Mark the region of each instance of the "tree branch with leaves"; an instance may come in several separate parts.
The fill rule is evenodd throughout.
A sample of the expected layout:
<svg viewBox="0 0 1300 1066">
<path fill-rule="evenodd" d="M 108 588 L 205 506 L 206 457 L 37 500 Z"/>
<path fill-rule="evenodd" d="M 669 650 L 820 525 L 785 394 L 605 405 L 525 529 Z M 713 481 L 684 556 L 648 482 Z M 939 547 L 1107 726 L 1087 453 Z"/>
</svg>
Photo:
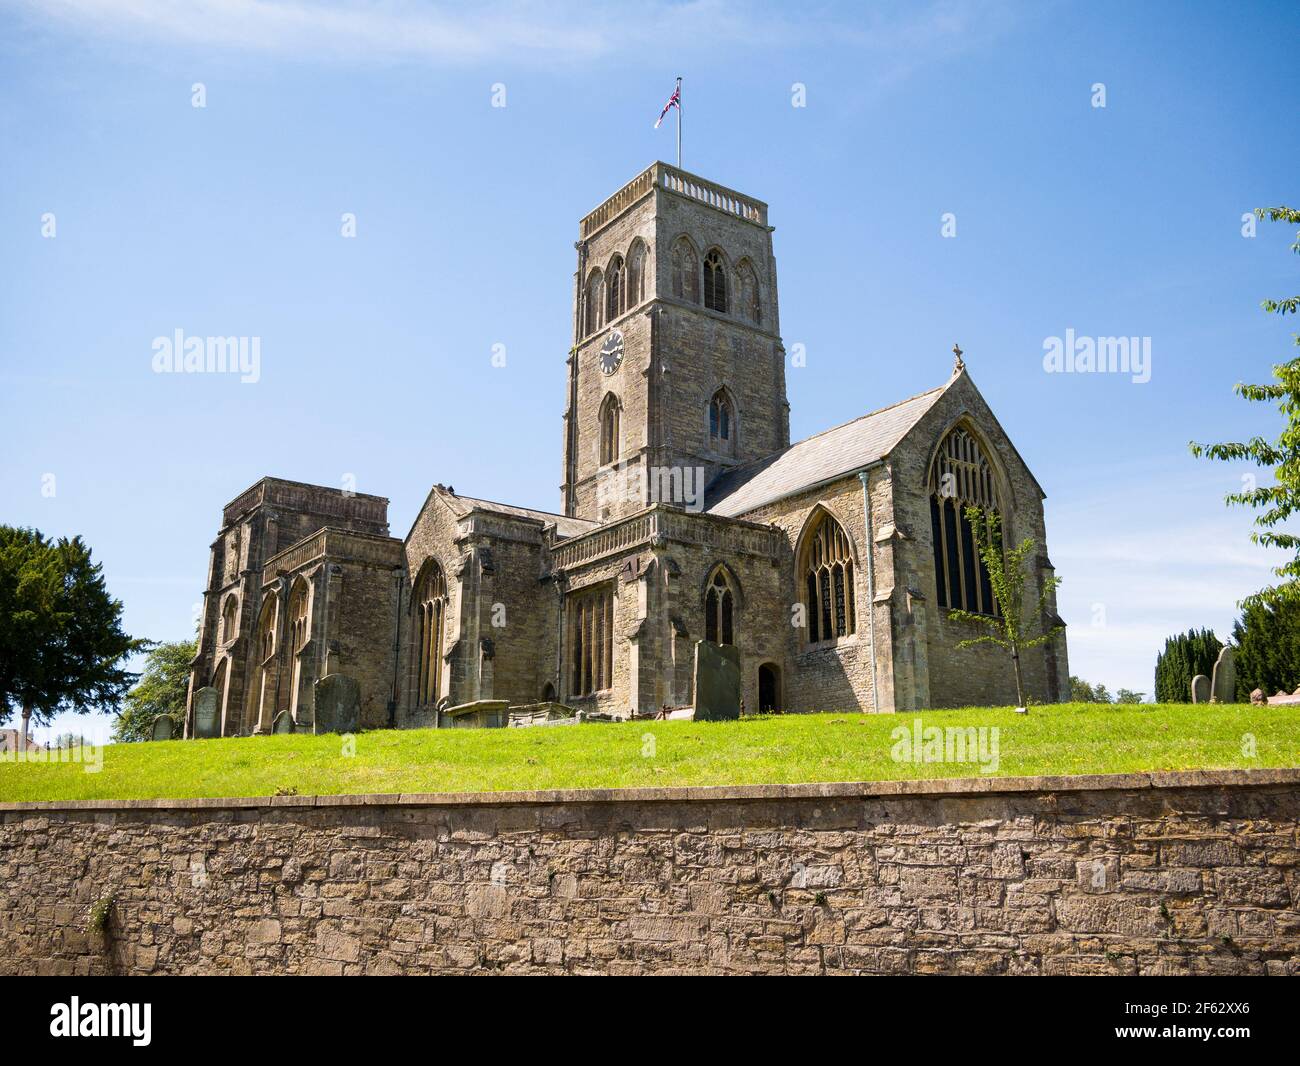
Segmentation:
<svg viewBox="0 0 1300 1066">
<path fill-rule="evenodd" d="M 1300 355 L 1273 367 L 1274 383 L 1258 385 L 1238 383 L 1233 390 L 1249 402 L 1275 402 L 1286 423 L 1276 441 L 1257 436 L 1247 441 L 1205 445 L 1192 442 L 1189 446 L 1193 455 L 1222 461 L 1245 462 L 1271 469 L 1276 483 L 1226 495 L 1224 502 L 1263 511 L 1255 517 L 1256 530 L 1250 536 L 1256 545 L 1280 548 L 1295 554 L 1291 560 L 1273 570 L 1280 582 L 1242 600 L 1242 607 L 1300 600 L 1300 536 L 1275 529 L 1300 510 Z M 1278 300 L 1265 299 L 1261 306 L 1266 313 L 1284 316 L 1300 313 L 1300 295 Z M 1283 206 L 1255 210 L 1256 217 L 1300 226 L 1300 211 Z M 1300 231 L 1290 249 L 1300 255 Z M 1295 345 L 1300 347 L 1300 334 L 1292 334 Z"/>
<path fill-rule="evenodd" d="M 957 643 L 959 650 L 990 642 L 1010 653 L 1015 678 L 1018 706 L 1027 707 L 1020 656 L 1021 651 L 1045 644 L 1065 629 L 1061 624 L 1047 626 L 1046 621 L 1051 597 L 1061 581 L 1057 576 L 1045 576 L 1033 613 L 1027 619 L 1024 613 L 1025 564 L 1035 546 L 1033 539 L 1027 537 L 1013 548 L 1005 548 L 1002 542 L 1000 518 L 996 511 L 968 507 L 965 512 L 973 532 L 978 553 L 985 566 L 999 614 L 987 615 L 956 609 L 949 611 L 949 620 L 979 624 L 991 632 Z"/>
</svg>

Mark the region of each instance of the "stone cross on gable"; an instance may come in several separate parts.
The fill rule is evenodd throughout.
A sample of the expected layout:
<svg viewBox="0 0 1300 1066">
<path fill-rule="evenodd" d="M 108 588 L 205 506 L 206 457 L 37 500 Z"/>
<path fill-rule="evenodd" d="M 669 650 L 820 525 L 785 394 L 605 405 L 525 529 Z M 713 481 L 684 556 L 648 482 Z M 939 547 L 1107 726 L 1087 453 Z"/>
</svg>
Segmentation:
<svg viewBox="0 0 1300 1066">
<path fill-rule="evenodd" d="M 959 373 L 964 370 L 964 363 L 962 358 L 963 352 L 957 344 L 954 344 L 952 351 L 953 351 L 955 358 L 953 374 Z"/>
</svg>

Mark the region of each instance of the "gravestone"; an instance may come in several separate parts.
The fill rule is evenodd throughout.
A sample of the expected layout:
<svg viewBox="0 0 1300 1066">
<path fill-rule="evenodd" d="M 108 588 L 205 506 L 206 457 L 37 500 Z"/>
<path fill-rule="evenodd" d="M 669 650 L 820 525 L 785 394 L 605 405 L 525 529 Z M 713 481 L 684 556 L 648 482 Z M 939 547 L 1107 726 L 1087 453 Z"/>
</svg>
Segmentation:
<svg viewBox="0 0 1300 1066">
<path fill-rule="evenodd" d="M 172 739 L 174 727 L 174 719 L 168 714 L 160 714 L 152 721 L 151 740 L 168 740 Z"/>
<path fill-rule="evenodd" d="M 357 731 L 359 724 L 360 694 L 358 682 L 352 677 L 342 674 L 330 674 L 315 682 L 315 715 L 314 730 L 315 734 L 330 733 L 351 733 Z"/>
<path fill-rule="evenodd" d="M 736 719 L 740 718 L 741 688 L 740 654 L 736 647 L 729 645 L 721 646 L 709 641 L 698 641 L 695 646 L 694 675 L 695 721 Z"/>
<path fill-rule="evenodd" d="M 272 734 L 289 734 L 294 732 L 294 720 L 287 709 L 279 712 L 275 717 L 273 721 Z"/>
<path fill-rule="evenodd" d="M 1198 674 L 1193 679 L 1191 685 L 1191 699 L 1194 704 L 1210 702 L 1211 685 L 1210 678 L 1203 674 Z"/>
<path fill-rule="evenodd" d="M 1211 687 L 1211 702 L 1222 703 L 1234 703 L 1236 696 L 1236 680 L 1234 650 L 1231 645 L 1225 645 L 1220 652 L 1213 669 Z"/>
<path fill-rule="evenodd" d="M 217 738 L 220 732 L 219 713 L 219 693 L 214 687 L 202 687 L 194 695 L 194 712 L 195 734 L 196 738 Z"/>
</svg>

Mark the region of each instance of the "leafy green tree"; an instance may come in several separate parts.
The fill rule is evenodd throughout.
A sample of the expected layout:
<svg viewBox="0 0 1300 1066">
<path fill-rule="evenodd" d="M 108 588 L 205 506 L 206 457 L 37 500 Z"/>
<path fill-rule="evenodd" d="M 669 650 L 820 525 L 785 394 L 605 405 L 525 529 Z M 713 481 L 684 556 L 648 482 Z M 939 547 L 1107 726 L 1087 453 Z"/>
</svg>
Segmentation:
<svg viewBox="0 0 1300 1066">
<path fill-rule="evenodd" d="M 1137 704 L 1142 702 L 1145 693 L 1136 692 L 1125 688 L 1121 688 L 1117 690 L 1115 702 L 1119 704 Z"/>
<path fill-rule="evenodd" d="M 1204 629 L 1199 631 L 1193 630 L 1167 638 L 1164 651 L 1158 655 L 1155 670 L 1155 700 L 1160 703 L 1191 703 L 1191 680 L 1198 674 L 1212 676 L 1213 666 L 1223 645 L 1211 630 Z"/>
<path fill-rule="evenodd" d="M 1024 612 L 1025 561 L 1035 546 L 1032 538 L 1026 538 L 1014 548 L 1006 548 L 1003 544 L 998 512 L 968 506 L 965 512 L 974 533 L 978 552 L 985 565 L 1000 614 L 991 616 L 960 610 L 951 610 L 948 615 L 951 620 L 972 622 L 987 627 L 991 632 L 972 639 L 959 641 L 957 648 L 965 648 L 984 643 L 991 643 L 1009 651 L 1015 678 L 1018 706 L 1027 707 L 1019 652 L 1048 642 L 1065 627 L 1060 625 L 1044 628 L 1049 598 L 1061 581 L 1055 576 L 1046 579 L 1032 614 L 1027 619 Z M 1033 626 L 1042 630 L 1036 634 L 1032 631 Z"/>
<path fill-rule="evenodd" d="M 24 746 L 31 718 L 42 724 L 64 709 L 86 714 L 93 707 L 114 708 L 136 676 L 122 667 L 127 657 L 148 647 L 148 642 L 130 636 L 121 629 L 122 603 L 109 595 L 100 567 L 81 538 L 49 540 L 33 529 L 0 526 L 0 723 L 8 719 L 16 705 L 21 711 L 20 744 Z"/>
<path fill-rule="evenodd" d="M 1275 483 L 1228 494 L 1224 500 L 1230 505 L 1243 505 L 1258 511 L 1251 540 L 1258 545 L 1281 548 L 1294 554 L 1291 560 L 1273 570 L 1280 581 L 1243 600 L 1242 607 L 1252 603 L 1272 603 L 1300 599 L 1300 535 L 1280 531 L 1275 528 L 1300 510 L 1300 355 L 1273 367 L 1274 383 L 1260 385 L 1236 384 L 1234 392 L 1251 402 L 1275 402 L 1285 421 L 1283 430 L 1274 442 L 1257 435 L 1249 441 L 1206 445 L 1193 442 L 1189 445 L 1194 456 L 1232 462 L 1248 462 L 1272 469 Z M 1261 303 L 1265 312 L 1282 316 L 1295 315 L 1300 307 L 1300 295 L 1278 300 L 1267 299 Z M 1256 210 L 1257 218 L 1300 225 L 1300 211 L 1281 206 Z M 1290 249 L 1300 255 L 1300 232 Z M 1300 334 L 1293 334 L 1295 344 L 1300 347 Z"/>
<path fill-rule="evenodd" d="M 192 660 L 196 654 L 196 640 L 158 643 L 147 653 L 139 681 L 128 693 L 115 723 L 113 738 L 122 742 L 151 740 L 154 720 L 160 715 L 169 713 L 175 720 L 177 731 L 183 723 Z"/>
<path fill-rule="evenodd" d="M 1250 692 L 1257 687 L 1270 696 L 1279 691 L 1292 692 L 1300 685 L 1300 601 L 1284 600 L 1277 603 L 1249 602 L 1245 604 L 1241 618 L 1234 623 L 1233 631 L 1237 684 L 1237 699 L 1241 702 L 1248 701 Z"/>
<path fill-rule="evenodd" d="M 1092 703 L 1096 701 L 1093 686 L 1085 680 L 1071 674 L 1069 681 L 1071 697 L 1072 702 Z"/>
</svg>

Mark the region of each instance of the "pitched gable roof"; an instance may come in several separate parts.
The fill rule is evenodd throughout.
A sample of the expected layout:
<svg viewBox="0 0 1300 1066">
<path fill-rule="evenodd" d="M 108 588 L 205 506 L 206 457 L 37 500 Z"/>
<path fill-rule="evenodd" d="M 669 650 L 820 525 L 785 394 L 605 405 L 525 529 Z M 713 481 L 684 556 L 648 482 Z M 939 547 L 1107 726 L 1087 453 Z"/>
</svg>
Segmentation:
<svg viewBox="0 0 1300 1066">
<path fill-rule="evenodd" d="M 949 387 L 950 382 L 795 443 L 782 451 L 727 472 L 711 484 L 706 492 L 706 512 L 726 517 L 737 517 L 765 504 L 862 468 L 886 456 Z"/>
<path fill-rule="evenodd" d="M 599 523 L 592 521 L 460 495 L 443 489 L 442 494 L 458 518 L 462 517 L 474 510 L 537 521 L 555 526 L 558 537 L 566 538 L 578 535 L 596 527 Z"/>
</svg>

